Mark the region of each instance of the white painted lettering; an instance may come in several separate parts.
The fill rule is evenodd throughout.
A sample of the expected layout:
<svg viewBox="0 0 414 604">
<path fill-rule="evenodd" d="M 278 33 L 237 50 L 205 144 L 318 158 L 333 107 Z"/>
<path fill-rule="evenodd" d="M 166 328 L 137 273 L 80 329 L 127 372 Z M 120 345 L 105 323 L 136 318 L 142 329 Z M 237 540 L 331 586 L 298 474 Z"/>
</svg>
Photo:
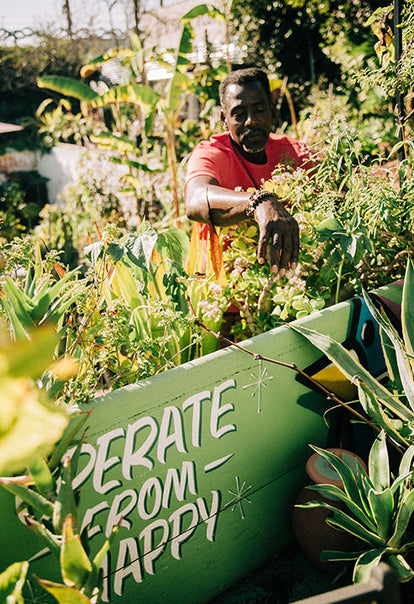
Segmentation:
<svg viewBox="0 0 414 604">
<path fill-rule="evenodd" d="M 189 491 L 193 495 L 197 495 L 195 476 L 195 466 L 194 462 L 187 462 L 182 463 L 181 477 L 178 469 L 172 468 L 168 468 L 166 476 L 163 495 L 162 504 L 163 508 L 168 508 L 170 505 L 170 501 L 173 487 L 176 498 L 180 501 L 184 500 L 187 486 Z"/>
<path fill-rule="evenodd" d="M 170 406 L 171 407 L 165 407 L 161 423 L 157 451 L 157 458 L 161 463 L 165 463 L 165 456 L 167 448 L 175 444 L 179 453 L 186 453 L 184 442 L 184 436 L 182 418 L 181 414 L 178 408 Z M 172 434 L 169 434 L 171 419 L 173 423 L 173 430 Z"/>
<path fill-rule="evenodd" d="M 100 436 L 97 440 L 98 450 L 96 458 L 95 469 L 93 476 L 93 485 L 96 492 L 103 494 L 119 486 L 121 482 L 115 479 L 103 484 L 103 475 L 109 468 L 119 463 L 121 458 L 118 456 L 107 458 L 109 448 L 111 441 L 116 439 L 124 435 L 124 430 L 120 427 Z"/>
<path fill-rule="evenodd" d="M 211 435 L 215 438 L 221 438 L 226 433 L 237 429 L 234 424 L 228 424 L 218 429 L 219 418 L 223 415 L 234 410 L 234 404 L 228 403 L 220 407 L 221 398 L 221 394 L 225 391 L 236 386 L 234 379 L 229 379 L 218 386 L 214 388 L 213 394 L 210 424 Z"/>
<path fill-rule="evenodd" d="M 80 534 L 87 528 L 88 530 L 87 534 L 88 538 L 92 538 L 96 534 L 103 531 L 101 525 L 97 525 L 92 528 L 90 526 L 95 516 L 100 512 L 105 509 L 109 508 L 109 504 L 105 501 L 102 501 L 86 511 L 83 518 L 81 527 Z"/>
<path fill-rule="evenodd" d="M 132 575 L 136 583 L 142 582 L 142 576 L 137 545 L 136 540 L 132 537 L 128 537 L 120 541 L 119 545 L 119 549 L 114 580 L 114 591 L 118 596 L 122 596 L 123 584 L 128 575 Z M 130 563 L 126 564 L 129 558 Z"/>
<path fill-rule="evenodd" d="M 198 519 L 198 510 L 196 505 L 192 503 L 187 503 L 176 510 L 170 515 L 169 519 L 172 525 L 171 555 L 179 561 L 181 557 L 181 544 L 189 539 L 197 527 Z M 192 518 L 187 529 L 183 531 L 181 525 L 181 518 L 188 513 L 192 513 Z"/>
<path fill-rule="evenodd" d="M 79 463 L 81 458 L 85 454 L 89 455 L 89 459 L 86 465 L 72 481 L 72 486 L 74 490 L 80 487 L 88 478 L 92 472 L 93 472 L 96 458 L 96 452 L 94 447 L 88 443 L 83 443 L 80 452 Z M 76 449 L 76 447 L 68 451 L 67 455 L 72 457 Z"/>
<path fill-rule="evenodd" d="M 133 467 L 140 465 L 146 467 L 150 470 L 153 468 L 153 460 L 147 455 L 156 440 L 158 429 L 156 422 L 152 417 L 145 417 L 138 420 L 133 424 L 128 426 L 126 436 L 124 453 L 122 463 L 122 472 L 125 479 L 130 480 L 132 479 L 131 471 Z M 140 447 L 134 453 L 136 435 L 141 430 L 149 427 L 150 433 Z"/>
<path fill-rule="evenodd" d="M 102 587 L 101 600 L 104 602 L 109 602 L 110 598 L 110 574 L 109 570 L 110 562 L 110 553 L 108 550 L 105 554 L 100 567 L 102 574 Z"/>
<path fill-rule="evenodd" d="M 135 506 L 137 501 L 137 494 L 135 490 L 131 489 L 127 489 L 114 497 L 107 520 L 105 532 L 106 538 L 109 538 L 112 533 L 114 527 L 118 525 L 128 529 L 131 527 L 131 521 L 127 519 L 128 514 L 130 513 Z M 121 502 L 126 499 L 129 498 L 129 501 L 122 510 L 121 508 Z"/>
<path fill-rule="evenodd" d="M 204 499 L 200 497 L 197 500 L 197 505 L 202 519 L 207 525 L 207 529 L 206 536 L 209 541 L 214 541 L 215 533 L 218 517 L 219 508 L 220 500 L 220 491 L 212 491 L 212 502 L 210 512 L 209 514 Z"/>
<path fill-rule="evenodd" d="M 184 411 L 193 406 L 192 423 L 192 445 L 195 447 L 200 447 L 201 431 L 201 400 L 211 400 L 211 391 L 204 391 L 194 395 L 185 400 L 182 406 Z"/>
<path fill-rule="evenodd" d="M 138 501 L 138 513 L 141 518 L 145 520 L 151 519 L 158 514 L 161 507 L 162 495 L 162 483 L 157 477 L 153 477 L 144 482 L 140 490 Z M 155 494 L 152 510 L 147 512 L 148 506 L 147 501 L 151 496 L 151 490 Z"/>
<path fill-rule="evenodd" d="M 143 559 L 145 572 L 152 575 L 155 573 L 154 566 L 154 561 L 163 553 L 164 547 L 168 540 L 169 534 L 169 526 L 167 520 L 163 519 L 158 519 L 145 527 L 140 533 L 139 538 L 144 540 L 144 555 Z M 158 529 L 162 529 L 162 536 L 157 546 L 153 546 L 153 535 Z"/>
</svg>

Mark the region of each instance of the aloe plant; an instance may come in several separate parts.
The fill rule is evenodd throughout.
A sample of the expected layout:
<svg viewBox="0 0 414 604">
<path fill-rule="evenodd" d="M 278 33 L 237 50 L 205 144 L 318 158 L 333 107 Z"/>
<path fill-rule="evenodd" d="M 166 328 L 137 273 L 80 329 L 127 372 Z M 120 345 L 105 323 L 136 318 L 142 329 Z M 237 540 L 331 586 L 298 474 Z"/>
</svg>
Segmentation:
<svg viewBox="0 0 414 604">
<path fill-rule="evenodd" d="M 414 490 L 412 485 L 414 446 L 410 446 L 403 455 L 400 463 L 398 475 L 392 481 L 386 441 L 385 432 L 381 431 L 373 443 L 369 456 L 367 473 L 357 461 L 357 475 L 343 460 L 331 452 L 316 447 L 312 447 L 320 456 L 324 457 L 337 472 L 343 482 L 343 490 L 336 486 L 324 484 L 312 485 L 308 488 L 330 498 L 336 498 L 342 505 L 341 509 L 323 500 L 313 501 L 297 506 L 303 508 L 321 507 L 329 510 L 330 514 L 326 521 L 330 526 L 349 533 L 355 537 L 358 550 L 351 552 L 323 551 L 320 560 L 329 561 L 355 561 L 353 579 L 355 583 L 367 580 L 374 567 L 383 559 L 395 570 L 401 582 L 409 581 L 414 575 L 414 571 L 407 562 L 405 555 L 414 548 L 414 535 L 409 534 L 409 523 L 414 511 Z"/>
<path fill-rule="evenodd" d="M 55 408 L 44 391 L 39 389 L 36 380 L 51 364 L 56 343 L 56 334 L 52 328 L 32 330 L 29 340 L 11 343 L 0 350 L 0 377 L 2 385 L 2 394 L 0 412 L 0 487 L 20 499 L 19 512 L 24 516 L 26 524 L 60 560 L 63 585 L 40 579 L 39 584 L 55 596 L 59 602 L 88 603 L 97 602 L 100 594 L 100 579 L 99 570 L 103 557 L 109 548 L 109 539 L 92 559 L 88 558 L 79 537 L 75 532 L 77 505 L 72 486 L 72 469 L 79 455 L 81 441 L 76 435 L 88 419 L 88 414 L 71 414 L 62 407 Z M 0 574 L 0 602 L 24 603 L 23 590 L 29 567 L 29 561 L 18 561 Z M 75 446 L 75 452 L 71 460 L 60 461 L 70 446 Z"/>
<path fill-rule="evenodd" d="M 16 340 L 23 339 L 30 339 L 30 331 L 37 327 L 51 323 L 61 326 L 64 315 L 80 294 L 83 285 L 77 281 L 78 269 L 66 273 L 57 263 L 58 279 L 53 279 L 50 273 L 45 271 L 40 249 L 39 241 L 36 246 L 34 262 L 29 266 L 23 281 L 19 283 L 9 276 L 5 277 L 3 287 L 5 296 L 1 297 L 0 302 L 8 316 L 13 336 Z"/>
</svg>

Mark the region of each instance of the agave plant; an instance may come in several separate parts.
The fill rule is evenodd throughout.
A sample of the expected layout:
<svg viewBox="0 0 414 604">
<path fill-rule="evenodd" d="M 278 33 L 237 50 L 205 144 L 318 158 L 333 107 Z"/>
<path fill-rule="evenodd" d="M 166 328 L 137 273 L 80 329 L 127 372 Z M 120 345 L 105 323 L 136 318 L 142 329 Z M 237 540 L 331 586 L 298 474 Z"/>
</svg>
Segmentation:
<svg viewBox="0 0 414 604">
<path fill-rule="evenodd" d="M 58 274 L 58 279 L 54 279 L 51 274 L 45 270 L 41 254 L 39 241 L 36 246 L 34 260 L 28 269 L 24 278 L 19 282 L 9 276 L 5 277 L 3 285 L 4 294 L 1 298 L 0 302 L 7 314 L 12 334 L 15 340 L 30 339 L 30 333 L 34 328 L 52 323 L 61 328 L 64 315 L 81 293 L 82 285 L 77 279 L 78 275 L 78 269 L 67 272 L 55 262 L 55 268 Z"/>
<path fill-rule="evenodd" d="M 414 292 L 414 264 L 409 260 L 407 265 L 402 295 L 401 318 L 401 336 L 386 315 L 377 309 L 367 293 L 363 293 L 365 301 L 374 318 L 379 324 L 383 352 L 389 379 L 386 385 L 367 370 L 341 345 L 329 336 L 292 324 L 291 327 L 304 336 L 323 352 L 341 371 L 349 380 L 357 384 L 360 402 L 367 416 L 379 429 L 383 429 L 391 440 L 404 450 L 414 443 L 414 313 L 412 303 Z"/>
<path fill-rule="evenodd" d="M 414 571 L 404 557 L 414 546 L 414 534 L 410 540 L 409 523 L 414 510 L 414 490 L 412 485 L 414 446 L 410 446 L 402 456 L 397 477 L 391 481 L 390 468 L 385 432 L 381 431 L 373 443 L 369 456 L 367 473 L 358 462 L 356 475 L 343 460 L 331 452 L 316 447 L 312 447 L 319 455 L 325 458 L 338 473 L 343 483 L 343 490 L 333 485 L 322 484 L 309 486 L 312 490 L 337 500 L 343 505 L 341 509 L 330 503 L 323 501 L 313 501 L 297 506 L 303 508 L 322 507 L 332 512 L 326 521 L 330 526 L 347 532 L 354 536 L 359 550 L 351 552 L 323 551 L 320 560 L 329 561 L 343 561 L 356 560 L 353 575 L 354 582 L 360 582 L 368 579 L 373 569 L 383 559 L 396 571 L 401 582 L 409 581 L 414 575 Z"/>
</svg>

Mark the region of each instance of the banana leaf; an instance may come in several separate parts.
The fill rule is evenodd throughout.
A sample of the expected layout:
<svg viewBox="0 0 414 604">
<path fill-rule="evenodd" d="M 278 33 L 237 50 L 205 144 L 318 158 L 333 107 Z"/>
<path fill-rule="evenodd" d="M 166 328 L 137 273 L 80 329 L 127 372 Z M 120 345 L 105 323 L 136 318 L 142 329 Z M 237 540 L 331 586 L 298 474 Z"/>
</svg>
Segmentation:
<svg viewBox="0 0 414 604">
<path fill-rule="evenodd" d="M 37 85 L 41 88 L 45 88 L 61 94 L 75 98 L 81 101 L 92 101 L 100 96 L 88 85 L 83 82 L 72 78 L 61 76 L 51 76 L 45 76 L 37 78 Z"/>
</svg>

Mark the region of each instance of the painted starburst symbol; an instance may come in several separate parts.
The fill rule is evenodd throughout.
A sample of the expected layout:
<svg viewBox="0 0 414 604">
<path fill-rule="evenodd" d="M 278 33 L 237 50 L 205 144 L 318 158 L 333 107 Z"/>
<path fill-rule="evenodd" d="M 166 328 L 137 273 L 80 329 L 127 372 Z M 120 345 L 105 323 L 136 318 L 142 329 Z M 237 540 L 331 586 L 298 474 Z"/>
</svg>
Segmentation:
<svg viewBox="0 0 414 604">
<path fill-rule="evenodd" d="M 225 506 L 231 508 L 232 513 L 238 506 L 241 516 L 242 520 L 246 519 L 245 518 L 243 506 L 243 501 L 251 502 L 246 495 L 248 491 L 252 488 L 251 485 L 246 488 L 246 480 L 240 486 L 240 478 L 237 476 L 235 476 L 236 486 L 236 491 L 232 491 L 230 488 L 227 492 L 235 497 Z"/>
<path fill-rule="evenodd" d="M 258 401 L 258 408 L 257 412 L 260 413 L 261 411 L 261 395 L 263 387 L 267 386 L 266 382 L 273 379 L 273 376 L 269 376 L 268 372 L 266 367 L 262 367 L 262 359 L 259 359 L 258 375 L 251 373 L 251 377 L 255 379 L 255 381 L 242 387 L 244 388 L 242 389 L 255 388 L 250 396 L 255 397 L 257 393 Z"/>
</svg>

